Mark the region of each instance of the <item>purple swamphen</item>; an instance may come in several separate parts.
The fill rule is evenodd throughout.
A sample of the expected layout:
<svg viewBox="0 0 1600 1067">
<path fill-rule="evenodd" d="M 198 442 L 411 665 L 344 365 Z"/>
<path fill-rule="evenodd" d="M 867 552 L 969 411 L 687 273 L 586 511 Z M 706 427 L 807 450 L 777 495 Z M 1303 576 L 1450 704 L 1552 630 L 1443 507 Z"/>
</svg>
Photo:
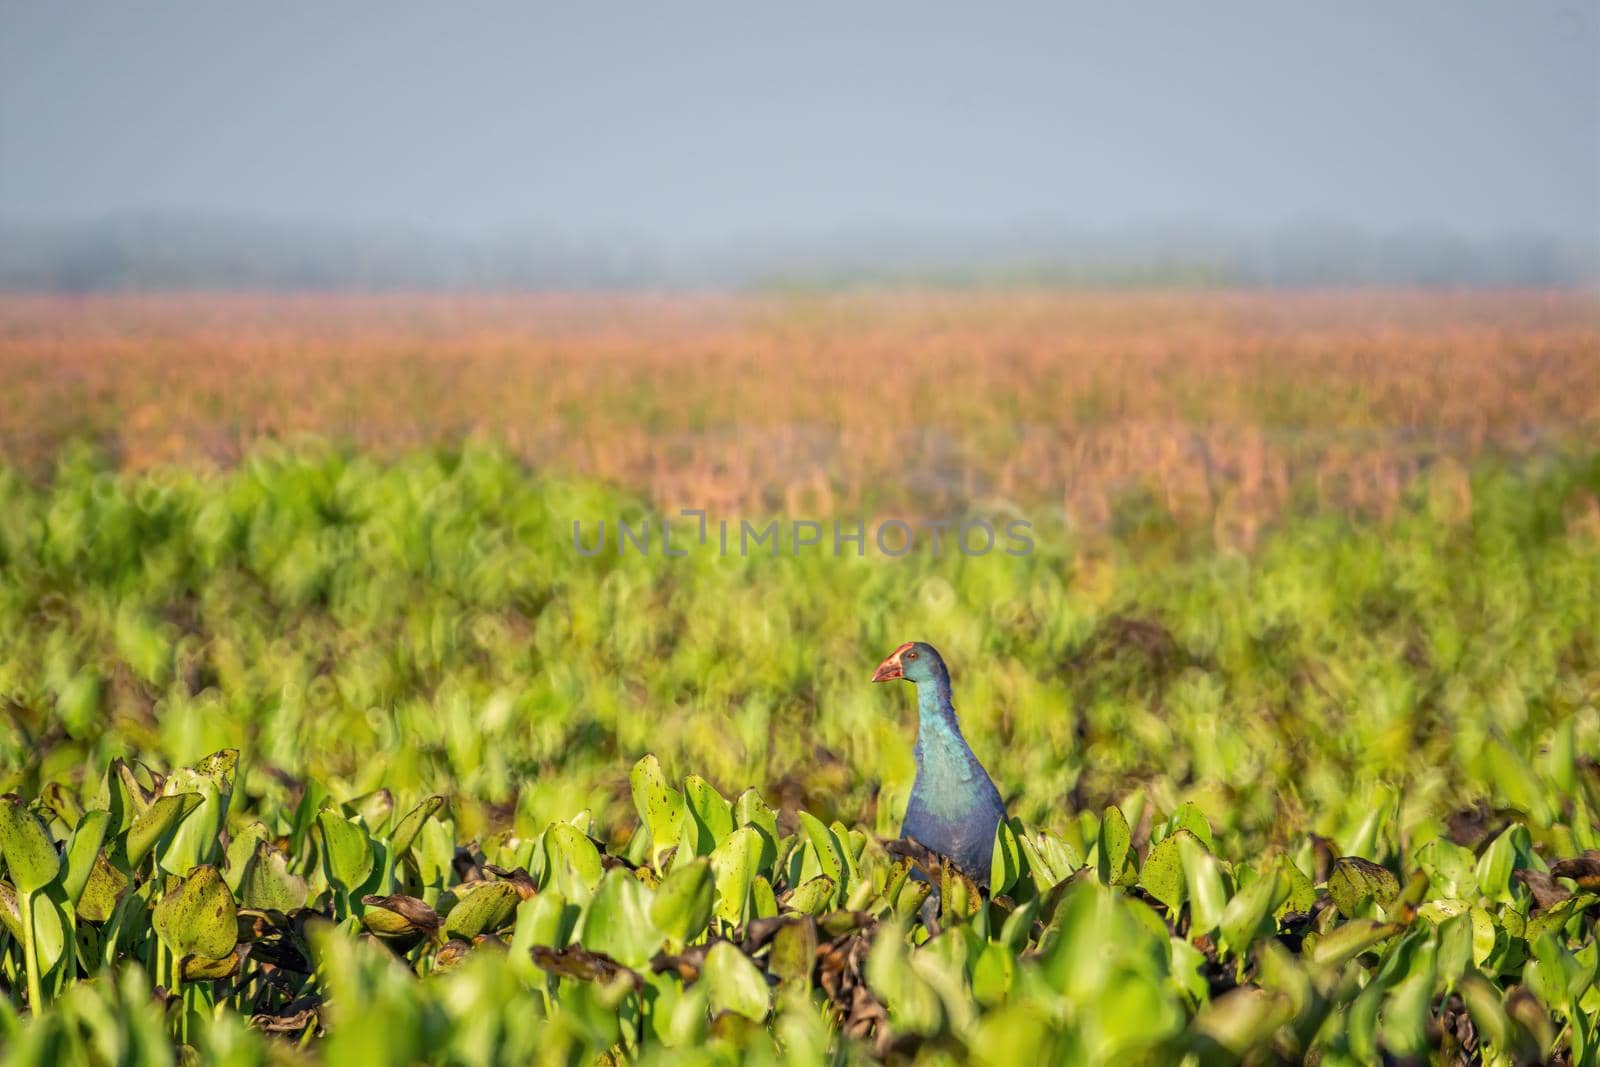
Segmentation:
<svg viewBox="0 0 1600 1067">
<path fill-rule="evenodd" d="M 872 679 L 876 683 L 900 678 L 916 684 L 919 718 L 915 747 L 916 776 L 900 833 L 949 858 L 978 885 L 987 887 L 994 837 L 1006 811 L 996 787 L 963 736 L 952 704 L 949 672 L 939 653 L 926 642 L 909 642 L 900 646 L 879 665 Z"/>
</svg>

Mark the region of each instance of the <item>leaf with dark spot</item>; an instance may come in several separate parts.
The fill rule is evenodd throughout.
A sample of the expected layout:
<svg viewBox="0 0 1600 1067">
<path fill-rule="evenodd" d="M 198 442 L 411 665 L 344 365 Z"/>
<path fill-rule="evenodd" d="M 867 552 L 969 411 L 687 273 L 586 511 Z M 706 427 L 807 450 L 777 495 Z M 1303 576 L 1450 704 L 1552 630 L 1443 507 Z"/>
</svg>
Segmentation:
<svg viewBox="0 0 1600 1067">
<path fill-rule="evenodd" d="M 290 912 L 305 905 L 309 890 L 305 879 L 291 872 L 287 855 L 264 842 L 259 842 L 240 882 L 239 895 L 242 903 L 248 907 L 265 911 Z"/>
<path fill-rule="evenodd" d="M 1536 909 L 1547 909 L 1568 898 L 1569 894 L 1567 890 L 1557 884 L 1551 874 L 1527 868 L 1518 868 L 1513 871 L 1513 878 L 1523 883 L 1533 896 Z"/>
<path fill-rule="evenodd" d="M 385 896 L 367 894 L 361 900 L 366 907 L 360 918 L 365 928 L 379 938 L 402 950 L 408 949 L 423 939 L 432 936 L 443 924 L 435 910 L 418 898 L 400 894 Z"/>
<path fill-rule="evenodd" d="M 292 1001 L 274 1013 L 257 1013 L 250 1018 L 250 1028 L 269 1033 L 299 1034 L 309 1029 L 315 1030 L 319 1024 L 320 997 L 305 997 Z"/>
<path fill-rule="evenodd" d="M 651 969 L 654 973 L 663 974 L 669 971 L 676 973 L 680 980 L 686 984 L 696 982 L 704 965 L 705 956 L 709 949 L 709 943 L 689 947 L 682 954 L 658 954 L 651 962 Z"/>
<path fill-rule="evenodd" d="M 497 930 L 511 919 L 521 898 L 512 883 L 482 881 L 457 887 L 458 901 L 445 917 L 445 928 L 452 936 L 469 938 L 481 933 Z"/>
<path fill-rule="evenodd" d="M 180 962 L 181 974 L 184 981 L 197 981 L 225 979 L 237 974 L 250 950 L 247 944 L 242 949 L 236 946 L 230 953 L 219 959 L 215 959 L 193 955 L 184 956 Z"/>
<path fill-rule="evenodd" d="M 200 865 L 191 871 L 166 893 L 152 911 L 151 924 L 161 939 L 177 956 L 196 955 L 218 960 L 231 952 L 238 939 L 236 905 L 217 868 L 211 865 Z"/>
<path fill-rule="evenodd" d="M 578 946 L 571 946 L 561 951 L 542 946 L 535 946 L 530 950 L 534 963 L 548 973 L 563 977 L 611 984 L 620 977 L 626 977 L 638 991 L 643 989 L 643 980 L 640 975 L 601 954 L 589 952 Z"/>
<path fill-rule="evenodd" d="M 525 900 L 537 895 L 537 888 L 528 871 L 524 868 L 508 869 L 494 865 L 486 865 L 484 869 L 498 879 L 509 883 L 515 887 L 520 897 Z"/>
<path fill-rule="evenodd" d="M 103 851 L 96 856 L 85 886 L 77 903 L 76 912 L 79 919 L 95 922 L 103 922 L 110 918 L 119 902 L 129 889 L 128 877 L 110 863 Z"/>
<path fill-rule="evenodd" d="M 469 941 L 458 938 L 451 938 L 433 956 L 433 968 L 435 972 L 443 972 L 451 970 L 458 966 L 472 950 L 472 946 Z"/>
<path fill-rule="evenodd" d="M 773 936 L 767 962 L 767 970 L 782 986 L 809 989 L 816 965 L 818 941 L 815 923 L 808 917 L 796 921 L 786 922 Z"/>
<path fill-rule="evenodd" d="M 54 880 L 60 870 L 61 860 L 47 831 L 36 815 L 14 795 L 0 796 L 0 850 L 17 890 L 23 894 L 36 892 Z"/>
<path fill-rule="evenodd" d="M 1335 862 L 1333 871 L 1327 881 L 1329 894 L 1341 913 L 1348 918 L 1354 918 L 1363 904 L 1369 900 L 1375 900 L 1380 906 L 1390 904 L 1398 895 L 1401 887 L 1393 873 L 1377 864 L 1360 857 L 1341 857 Z"/>
<path fill-rule="evenodd" d="M 1552 864 L 1550 870 L 1550 876 L 1572 879 L 1582 889 L 1592 891 L 1600 891 L 1600 850 L 1587 850 L 1579 857 L 1564 859 Z"/>
</svg>

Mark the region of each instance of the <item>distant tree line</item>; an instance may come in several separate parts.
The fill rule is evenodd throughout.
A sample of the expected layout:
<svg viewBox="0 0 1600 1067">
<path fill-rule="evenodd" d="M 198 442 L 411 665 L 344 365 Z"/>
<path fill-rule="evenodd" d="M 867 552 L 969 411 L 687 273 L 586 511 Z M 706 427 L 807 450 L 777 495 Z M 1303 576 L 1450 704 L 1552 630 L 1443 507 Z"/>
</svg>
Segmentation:
<svg viewBox="0 0 1600 1067">
<path fill-rule="evenodd" d="M 1441 230 L 1378 232 L 1335 222 L 1303 222 L 1254 233 L 1175 223 L 1094 231 L 1042 224 L 994 231 L 941 231 L 911 227 L 709 242 L 691 249 L 613 235 L 582 238 L 524 227 L 490 237 L 462 238 L 402 227 L 357 227 L 174 215 L 127 215 L 76 223 L 0 223 L 0 290 L 81 292 L 192 289 L 365 290 L 452 290 L 717 286 L 744 287 L 829 287 L 882 284 L 976 287 L 1031 285 L 1128 287 L 1261 285 L 1580 286 L 1600 284 L 1600 236 L 1468 236 Z"/>
</svg>

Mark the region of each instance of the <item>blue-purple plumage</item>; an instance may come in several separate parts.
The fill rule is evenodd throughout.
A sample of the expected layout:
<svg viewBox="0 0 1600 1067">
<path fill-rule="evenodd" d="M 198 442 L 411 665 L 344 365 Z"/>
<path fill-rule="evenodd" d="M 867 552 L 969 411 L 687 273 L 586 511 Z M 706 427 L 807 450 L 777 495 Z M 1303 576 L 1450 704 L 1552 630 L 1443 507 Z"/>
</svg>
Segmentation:
<svg viewBox="0 0 1600 1067">
<path fill-rule="evenodd" d="M 925 642 L 903 644 L 878 668 L 874 681 L 902 678 L 916 683 L 919 715 L 915 754 L 917 772 L 900 835 L 913 838 L 929 849 L 949 857 L 980 885 L 987 885 L 994 835 L 1006 812 L 997 789 L 962 734 L 951 699 L 949 672 L 938 652 Z"/>
</svg>

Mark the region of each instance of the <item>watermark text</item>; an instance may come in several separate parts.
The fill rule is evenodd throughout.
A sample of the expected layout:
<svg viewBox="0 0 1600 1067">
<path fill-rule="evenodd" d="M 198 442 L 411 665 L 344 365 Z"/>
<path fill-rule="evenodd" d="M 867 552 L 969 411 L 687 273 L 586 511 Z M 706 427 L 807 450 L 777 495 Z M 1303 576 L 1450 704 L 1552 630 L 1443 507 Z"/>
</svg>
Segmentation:
<svg viewBox="0 0 1600 1067">
<path fill-rule="evenodd" d="M 804 553 L 865 557 L 870 546 L 883 556 L 898 558 L 917 552 L 929 552 L 935 557 L 958 554 L 968 557 L 981 557 L 996 553 L 1016 558 L 1030 557 L 1034 549 L 1031 522 L 1016 518 L 989 520 L 982 518 L 909 520 L 890 518 L 874 521 L 771 519 L 759 524 L 743 518 L 711 520 L 705 509 L 682 509 L 679 518 L 696 520 L 693 529 L 682 523 L 677 528 L 664 517 L 646 517 L 632 521 L 599 519 L 591 523 L 572 520 L 572 545 L 580 557 L 596 557 L 608 552 L 620 556 L 632 553 L 646 557 L 683 558 L 698 550 L 714 550 L 719 558 L 767 555 L 797 557 Z"/>
</svg>

